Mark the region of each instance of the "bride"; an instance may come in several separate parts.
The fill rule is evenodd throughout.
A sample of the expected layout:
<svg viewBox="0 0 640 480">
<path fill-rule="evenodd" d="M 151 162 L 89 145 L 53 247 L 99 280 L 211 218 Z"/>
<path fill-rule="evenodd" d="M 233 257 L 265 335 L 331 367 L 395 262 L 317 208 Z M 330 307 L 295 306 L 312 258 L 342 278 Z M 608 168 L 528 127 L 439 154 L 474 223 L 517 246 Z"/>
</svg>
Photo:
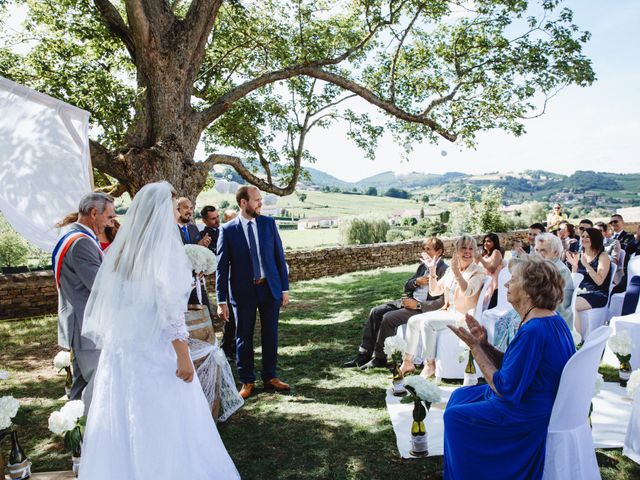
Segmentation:
<svg viewBox="0 0 640 480">
<path fill-rule="evenodd" d="M 220 438 L 189 355 L 184 317 L 192 282 L 191 267 L 183 249 L 174 218 L 176 192 L 167 182 L 145 185 L 135 197 L 115 240 L 98 273 L 87 306 L 82 334 L 94 340 L 102 351 L 95 379 L 95 388 L 84 438 L 79 478 L 89 480 L 133 479 L 137 480 L 186 478 L 205 479 L 235 479 L 239 475 Z"/>
</svg>

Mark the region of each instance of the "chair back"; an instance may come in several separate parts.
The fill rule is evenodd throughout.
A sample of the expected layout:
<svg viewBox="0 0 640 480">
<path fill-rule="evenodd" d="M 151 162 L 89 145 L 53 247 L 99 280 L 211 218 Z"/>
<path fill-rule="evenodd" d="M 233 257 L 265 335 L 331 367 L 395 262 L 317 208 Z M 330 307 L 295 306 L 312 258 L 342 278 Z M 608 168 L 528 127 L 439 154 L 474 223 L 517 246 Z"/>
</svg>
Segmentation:
<svg viewBox="0 0 640 480">
<path fill-rule="evenodd" d="M 577 316 L 577 312 L 575 308 L 578 293 L 578 289 L 584 277 L 583 274 L 577 273 L 572 273 L 571 275 L 573 282 L 574 288 L 572 296 L 571 306 L 571 310 L 573 313 L 574 323 Z"/>
<path fill-rule="evenodd" d="M 640 276 L 640 256 L 634 254 L 631 256 L 627 265 L 627 282 L 629 282 L 632 277 L 636 276 Z"/>
<path fill-rule="evenodd" d="M 511 271 L 507 268 L 502 268 L 498 276 L 498 289 L 496 309 L 497 308 L 501 309 L 506 308 L 510 308 L 510 304 L 507 300 L 507 290 L 504 284 L 511 279 Z"/>
<path fill-rule="evenodd" d="M 484 310 L 484 298 L 489 287 L 492 279 L 492 277 L 488 275 L 484 277 L 483 284 L 482 288 L 478 297 L 476 308 L 474 314 L 474 318 L 480 321 Z"/>
<path fill-rule="evenodd" d="M 593 331 L 587 338 L 582 346 L 569 360 L 563 369 L 557 394 L 554 403 L 548 428 L 549 432 L 575 429 L 588 420 L 589 408 L 592 400 L 599 363 L 607 341 L 613 330 L 608 326 L 602 326 Z"/>
<path fill-rule="evenodd" d="M 621 313 L 622 316 L 628 315 L 634 313 L 640 313 L 640 302 L 638 301 L 640 296 L 640 275 L 635 275 L 628 283 L 626 291 L 624 295 L 624 300 Z"/>
<path fill-rule="evenodd" d="M 612 295 L 612 290 L 614 289 L 615 285 L 614 281 L 614 277 L 618 268 L 617 264 L 611 262 L 610 265 L 611 272 L 610 277 L 610 281 L 608 291 L 608 297 L 609 301 Z"/>
</svg>

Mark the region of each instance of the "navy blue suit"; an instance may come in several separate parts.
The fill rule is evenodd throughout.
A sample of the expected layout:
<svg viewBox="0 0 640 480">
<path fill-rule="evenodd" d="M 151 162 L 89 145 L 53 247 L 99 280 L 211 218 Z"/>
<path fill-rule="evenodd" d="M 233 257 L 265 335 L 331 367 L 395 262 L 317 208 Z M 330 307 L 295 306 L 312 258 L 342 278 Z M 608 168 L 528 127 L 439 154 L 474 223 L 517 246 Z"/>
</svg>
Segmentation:
<svg viewBox="0 0 640 480">
<path fill-rule="evenodd" d="M 218 303 L 227 302 L 234 311 L 237 323 L 236 340 L 238 375 L 242 383 L 255 383 L 253 337 L 256 319 L 256 310 L 260 313 L 261 324 L 263 361 L 262 380 L 269 380 L 276 377 L 278 334 L 278 320 L 283 291 L 289 290 L 287 269 L 281 240 L 274 220 L 270 217 L 260 216 L 254 219 L 256 226 L 261 264 L 266 282 L 258 285 L 254 283 L 254 275 L 249 247 L 239 216 L 220 227 L 217 248 L 216 290 Z"/>
</svg>

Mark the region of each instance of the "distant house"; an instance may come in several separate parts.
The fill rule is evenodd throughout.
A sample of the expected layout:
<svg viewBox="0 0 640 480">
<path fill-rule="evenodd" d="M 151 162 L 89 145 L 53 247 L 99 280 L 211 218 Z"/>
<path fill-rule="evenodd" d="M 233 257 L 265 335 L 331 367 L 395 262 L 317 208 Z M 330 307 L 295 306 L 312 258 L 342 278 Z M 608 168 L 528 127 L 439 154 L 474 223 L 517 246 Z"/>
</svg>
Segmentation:
<svg viewBox="0 0 640 480">
<path fill-rule="evenodd" d="M 298 230 L 302 230 L 320 228 L 334 228 L 338 226 L 339 217 L 327 216 L 320 216 L 318 217 L 311 217 L 302 219 L 298 221 Z"/>
<path fill-rule="evenodd" d="M 261 211 L 261 214 L 267 216 L 280 216 L 282 213 L 282 208 L 275 206 L 268 206 L 263 204 Z"/>
<path fill-rule="evenodd" d="M 515 216 L 518 211 L 522 211 L 523 205 L 524 204 L 513 204 L 515 205 L 510 205 L 502 206 L 501 208 L 501 212 L 506 215 L 511 216 Z"/>
</svg>

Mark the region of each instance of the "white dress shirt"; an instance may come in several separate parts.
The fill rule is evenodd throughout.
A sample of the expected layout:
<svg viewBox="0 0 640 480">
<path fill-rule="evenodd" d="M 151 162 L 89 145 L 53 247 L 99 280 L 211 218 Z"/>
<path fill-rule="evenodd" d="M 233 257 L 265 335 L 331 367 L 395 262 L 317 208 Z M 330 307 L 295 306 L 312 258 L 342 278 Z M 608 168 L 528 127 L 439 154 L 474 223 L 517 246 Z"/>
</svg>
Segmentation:
<svg viewBox="0 0 640 480">
<path fill-rule="evenodd" d="M 239 217 L 245 238 L 250 249 L 250 243 L 248 233 L 248 228 L 249 222 L 251 222 L 255 240 L 257 250 L 257 254 L 260 266 L 260 278 L 265 278 L 265 272 L 264 274 L 263 264 L 260 253 L 260 246 L 257 226 L 256 219 L 247 219 L 240 213 Z"/>
</svg>

